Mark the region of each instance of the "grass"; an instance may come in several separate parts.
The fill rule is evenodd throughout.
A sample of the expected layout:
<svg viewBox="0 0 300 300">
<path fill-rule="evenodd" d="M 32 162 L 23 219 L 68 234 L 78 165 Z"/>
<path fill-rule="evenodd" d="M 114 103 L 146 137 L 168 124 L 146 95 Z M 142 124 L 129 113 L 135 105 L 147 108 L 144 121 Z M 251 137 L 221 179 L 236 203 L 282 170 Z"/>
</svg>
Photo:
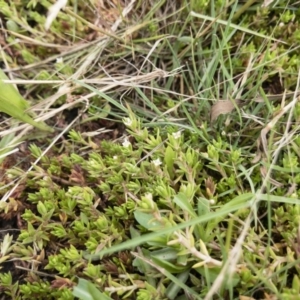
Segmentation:
<svg viewBox="0 0 300 300">
<path fill-rule="evenodd" d="M 14 77 L 10 82 L 18 85 L 20 93 L 31 102 L 31 111 L 56 131 L 46 134 L 4 116 L 1 128 L 0 211 L 1 215 L 0 296 L 5 299 L 154 299 L 298 299 L 300 290 L 299 273 L 299 117 L 299 59 L 297 55 L 300 33 L 296 1 L 270 3 L 264 8 L 252 1 L 240 2 L 162 1 L 111 1 L 104 4 L 92 1 L 70 1 L 54 18 L 47 31 L 43 28 L 46 20 L 45 14 L 54 2 L 47 1 L 23 3 L 0 1 L 3 34 L 5 38 L 1 50 L 3 69 Z"/>
</svg>

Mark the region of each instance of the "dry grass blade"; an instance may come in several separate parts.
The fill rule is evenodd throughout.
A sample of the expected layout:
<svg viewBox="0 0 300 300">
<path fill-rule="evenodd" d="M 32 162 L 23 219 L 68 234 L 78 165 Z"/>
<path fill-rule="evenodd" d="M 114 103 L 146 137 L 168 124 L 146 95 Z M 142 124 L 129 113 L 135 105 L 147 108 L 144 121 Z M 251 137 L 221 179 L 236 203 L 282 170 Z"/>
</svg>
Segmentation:
<svg viewBox="0 0 300 300">
<path fill-rule="evenodd" d="M 45 25 L 45 29 L 48 30 L 50 27 L 52 23 L 57 16 L 61 9 L 65 7 L 68 1 L 66 0 L 57 0 L 55 4 L 52 5 L 49 9 L 49 10 L 47 18 Z"/>
<path fill-rule="evenodd" d="M 264 0 L 263 4 L 260 6 L 264 8 L 269 6 L 270 4 L 274 2 L 274 0 Z"/>
<path fill-rule="evenodd" d="M 98 89 L 100 93 L 101 92 L 106 92 L 116 88 L 117 87 L 121 87 L 121 89 L 126 89 L 136 87 L 140 87 L 140 84 L 150 82 L 155 79 L 169 76 L 171 74 L 159 69 L 154 70 L 154 71 L 147 74 L 143 74 L 138 76 L 127 76 L 117 77 L 113 78 L 113 77 L 101 79 L 81 80 L 79 81 L 83 83 L 86 82 L 102 85 L 102 87 Z M 46 108 L 51 107 L 56 100 L 63 95 L 71 92 L 75 87 L 69 87 L 68 84 L 64 84 L 59 88 L 58 92 L 47 99 L 39 103 L 40 106 L 43 102 L 47 104 Z M 91 98 L 97 94 L 93 92 L 85 96 L 87 98 Z"/>
<path fill-rule="evenodd" d="M 96 44 L 96 49 L 90 53 L 84 62 L 77 71 L 72 77 L 72 79 L 78 79 L 81 75 L 85 73 L 85 72 L 95 61 L 97 57 L 103 50 L 107 44 L 109 40 L 110 35 L 108 35 L 108 38 L 102 41 L 97 45 Z M 112 26 L 111 28 L 111 32 L 115 32 L 118 28 L 121 23 L 129 12 L 131 11 L 136 0 L 132 0 L 123 10 L 122 14 L 115 22 Z"/>
<path fill-rule="evenodd" d="M 271 120 L 261 132 L 260 139 L 261 144 L 263 149 L 266 156 L 268 155 L 267 138 L 267 134 L 271 131 L 280 118 L 295 106 L 296 102 L 298 101 L 297 98 L 298 93 L 293 93 L 296 95 L 293 101 L 291 101 L 288 105 L 284 106 L 280 112 Z M 287 127 L 291 126 L 289 125 L 291 124 L 287 124 Z"/>
<path fill-rule="evenodd" d="M 283 185 L 283 184 L 270 177 L 269 180 L 269 182 L 273 184 L 274 186 L 278 187 L 282 187 Z M 267 170 L 268 171 L 266 167 L 264 166 L 263 165 L 260 169 L 261 174 L 263 178 L 265 178 L 267 174 Z"/>
<path fill-rule="evenodd" d="M 253 68 L 255 61 L 253 58 L 253 54 L 251 54 L 248 60 L 247 69 L 243 72 L 242 76 L 237 82 L 235 85 L 235 90 L 233 91 L 235 96 L 235 98 L 240 99 L 242 96 L 244 89 L 245 86 L 248 79 L 249 75 L 253 69 Z M 239 88 L 240 86 L 240 90 Z"/>
<path fill-rule="evenodd" d="M 7 69 L 2 70 L 6 72 L 11 72 L 23 70 L 29 70 L 54 61 L 60 58 L 63 58 L 84 50 L 93 46 L 103 40 L 107 38 L 102 36 L 101 37 L 88 43 L 79 44 L 66 48 L 69 49 L 59 54 L 51 56 L 43 60 L 36 63 L 29 64 L 21 67 Z M 42 45 L 46 47 L 51 47 L 49 46 L 53 44 L 45 44 L 43 43 Z M 57 47 L 62 47 L 59 45 L 57 45 Z M 40 44 L 38 41 L 37 44 Z"/>
<path fill-rule="evenodd" d="M 237 264 L 242 254 L 242 249 L 243 243 L 247 235 L 247 233 L 251 223 L 251 217 L 252 219 L 251 213 L 247 218 L 245 222 L 245 225 L 236 243 L 230 252 L 228 257 L 224 264 L 221 271 L 214 282 L 211 288 L 204 299 L 204 300 L 208 300 L 212 299 L 213 295 L 216 294 L 219 289 L 227 276 L 232 277 L 233 275 L 236 271 Z"/>
<path fill-rule="evenodd" d="M 113 77 L 108 74 L 107 78 L 82 79 L 81 82 L 88 84 L 93 84 L 102 85 L 106 87 L 111 85 L 115 85 L 116 83 L 121 86 L 136 86 L 136 84 L 146 83 L 156 79 L 164 78 L 176 74 L 175 72 L 170 73 L 165 71 L 161 69 L 156 68 L 155 70 L 146 74 L 137 75 L 119 76 Z M 62 84 L 67 82 L 71 82 L 71 80 L 27 80 L 15 79 L 11 80 L 7 79 L 2 81 L 5 83 L 18 84 Z"/>
<path fill-rule="evenodd" d="M 50 43 L 45 42 L 32 38 L 29 37 L 19 33 L 18 32 L 8 31 L 4 29 L 0 29 L 3 31 L 5 31 L 9 32 L 9 34 L 17 37 L 20 39 L 19 42 L 21 44 L 39 45 L 45 47 L 51 48 L 55 48 L 66 51 L 70 50 L 74 48 L 74 46 L 63 45 Z M 20 68 L 14 68 L 9 71 L 15 70 L 17 70 Z M 28 66 L 24 67 L 27 68 Z"/>
<path fill-rule="evenodd" d="M 78 69 L 69 79 L 70 80 L 77 80 L 84 75 L 91 65 L 95 63 L 97 56 L 99 56 L 109 41 L 111 37 L 111 35 L 106 36 L 108 37 L 102 38 L 97 42 L 94 50 L 89 53 L 83 63 Z M 111 28 L 111 32 L 115 32 L 125 16 L 130 12 L 133 7 L 133 5 L 136 1 L 137 0 L 133 0 L 123 9 L 122 16 L 118 18 L 112 26 Z M 51 96 L 51 101 L 47 103 L 47 107 L 48 107 L 52 106 L 61 95 L 62 91 L 69 90 L 70 88 L 70 81 L 66 81 L 59 89 L 57 93 Z"/>
</svg>

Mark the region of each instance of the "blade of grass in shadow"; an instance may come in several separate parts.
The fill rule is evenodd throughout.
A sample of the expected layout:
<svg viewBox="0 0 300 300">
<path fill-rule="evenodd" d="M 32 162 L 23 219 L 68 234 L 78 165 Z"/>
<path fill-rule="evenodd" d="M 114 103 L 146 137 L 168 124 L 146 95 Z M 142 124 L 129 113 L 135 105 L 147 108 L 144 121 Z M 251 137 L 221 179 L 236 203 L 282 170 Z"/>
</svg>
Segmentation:
<svg viewBox="0 0 300 300">
<path fill-rule="evenodd" d="M 72 80 L 76 83 L 84 87 L 93 92 L 97 95 L 98 95 L 103 98 L 111 104 L 120 109 L 121 111 L 126 113 L 127 114 L 128 114 L 128 110 L 122 105 L 117 101 L 110 97 L 106 94 L 98 89 L 95 88 L 79 80 Z"/>
<path fill-rule="evenodd" d="M 170 300 L 175 299 L 180 291 L 181 289 L 181 287 L 176 283 L 178 282 L 171 281 L 171 282 L 167 288 L 166 293 L 166 294 Z M 184 286 L 186 284 L 184 284 L 189 277 L 190 273 L 190 270 L 188 270 L 178 275 L 176 278 L 180 283 L 181 281 Z M 186 290 L 185 287 L 184 290 Z"/>
<path fill-rule="evenodd" d="M 159 117 L 162 116 L 162 112 L 157 108 L 157 106 L 152 103 L 142 91 L 140 88 L 136 87 L 135 89 L 139 95 L 140 95 L 142 99 L 146 104 L 149 108 L 155 111 Z"/>
</svg>

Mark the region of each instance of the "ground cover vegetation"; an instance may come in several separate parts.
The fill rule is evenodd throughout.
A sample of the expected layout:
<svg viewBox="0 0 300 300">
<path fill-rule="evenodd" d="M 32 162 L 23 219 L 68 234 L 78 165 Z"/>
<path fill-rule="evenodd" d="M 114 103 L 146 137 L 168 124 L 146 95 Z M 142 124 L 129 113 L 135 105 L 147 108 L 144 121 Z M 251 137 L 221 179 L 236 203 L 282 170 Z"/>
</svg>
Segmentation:
<svg viewBox="0 0 300 300">
<path fill-rule="evenodd" d="M 0 299 L 177 299 L 300 299 L 300 277 L 299 145 L 300 107 L 299 103 L 300 57 L 299 1 L 244 1 L 164 0 L 10 1 L 0 0 L 1 89 L 0 194 Z"/>
</svg>

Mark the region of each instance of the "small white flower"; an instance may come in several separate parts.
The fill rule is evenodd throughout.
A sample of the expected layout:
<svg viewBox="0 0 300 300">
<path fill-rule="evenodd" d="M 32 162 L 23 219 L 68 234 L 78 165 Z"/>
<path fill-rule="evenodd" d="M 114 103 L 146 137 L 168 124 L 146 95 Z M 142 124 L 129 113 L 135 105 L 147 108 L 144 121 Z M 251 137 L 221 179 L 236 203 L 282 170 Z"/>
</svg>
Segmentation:
<svg viewBox="0 0 300 300">
<path fill-rule="evenodd" d="M 63 57 L 59 57 L 56 59 L 56 63 L 63 63 Z"/>
<path fill-rule="evenodd" d="M 132 125 L 132 120 L 129 118 L 123 118 L 123 121 L 124 125 L 128 126 L 128 127 Z"/>
<path fill-rule="evenodd" d="M 117 160 L 118 158 L 117 154 L 116 156 L 115 154 L 113 157 L 114 160 Z"/>
<path fill-rule="evenodd" d="M 122 142 L 123 147 L 128 148 L 131 144 L 127 137 L 126 137 L 123 142 L 123 144 Z"/>
<path fill-rule="evenodd" d="M 158 166 L 162 164 L 161 160 L 159 158 L 157 159 L 152 161 L 152 163 L 156 166 Z"/>
<path fill-rule="evenodd" d="M 179 132 L 172 133 L 172 134 L 175 139 L 179 139 L 181 135 L 181 131 L 177 131 Z"/>
<path fill-rule="evenodd" d="M 215 204 L 215 200 L 214 199 L 210 199 L 209 202 L 212 206 L 213 205 Z"/>
</svg>

